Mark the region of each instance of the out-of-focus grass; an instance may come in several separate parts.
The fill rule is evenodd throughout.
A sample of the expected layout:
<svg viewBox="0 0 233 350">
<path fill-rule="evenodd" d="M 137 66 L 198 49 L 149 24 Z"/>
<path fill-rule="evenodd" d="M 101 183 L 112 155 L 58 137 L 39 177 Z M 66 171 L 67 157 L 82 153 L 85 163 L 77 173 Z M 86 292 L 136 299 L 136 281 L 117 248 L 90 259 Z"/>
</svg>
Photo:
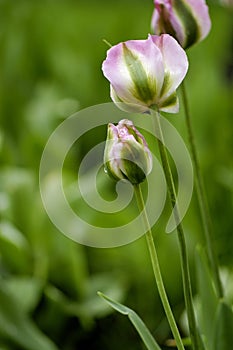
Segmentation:
<svg viewBox="0 0 233 350">
<path fill-rule="evenodd" d="M 0 77 L 0 112 L 1 116 L 0 137 L 1 154 L 0 193 L 1 224 L 0 241 L 0 273 L 1 277 L 0 298 L 1 313 L 0 320 L 0 347 L 10 350 L 19 349 L 55 348 L 51 341 L 62 349 L 109 349 L 119 349 L 119 338 L 123 349 L 141 349 L 141 343 L 125 319 L 110 312 L 96 295 L 96 290 L 101 290 L 136 309 L 143 318 L 158 340 L 162 341 L 169 336 L 169 330 L 156 292 L 144 238 L 124 247 L 104 250 L 85 247 L 68 240 L 50 222 L 41 202 L 38 184 L 38 170 L 41 155 L 47 139 L 58 124 L 75 111 L 91 105 L 109 101 L 109 85 L 102 75 L 101 67 L 107 48 L 102 39 L 106 39 L 113 44 L 129 39 L 144 39 L 150 31 L 150 20 L 153 7 L 152 1 L 59 1 L 45 0 L 40 2 L 24 0 L 18 2 L 1 0 L 0 5 Z M 215 242 L 221 263 L 229 270 L 233 268 L 232 203 L 233 194 L 232 129 L 232 13 L 227 9 L 211 3 L 210 11 L 213 23 L 212 30 L 208 38 L 188 52 L 190 68 L 186 82 L 200 159 L 206 185 L 214 227 Z M 163 233 L 169 207 L 154 229 L 160 259 L 169 296 L 178 319 L 184 307 L 178 254 L 175 234 L 167 236 Z M 64 183 L 72 184 L 75 179 L 78 164 L 93 143 L 93 135 L 87 134 L 68 156 L 64 171 Z M 198 240 L 203 241 L 195 194 L 190 209 L 184 221 L 189 246 L 194 285 L 193 248 Z M 168 117 L 186 139 L 182 105 L 180 115 Z M 103 127 L 95 135 L 95 140 L 104 141 L 106 131 Z M 93 220 L 92 213 L 83 205 L 80 209 Z M 181 329 L 185 334 L 185 328 L 180 324 Z M 15 309 L 6 305 L 16 305 Z"/>
</svg>

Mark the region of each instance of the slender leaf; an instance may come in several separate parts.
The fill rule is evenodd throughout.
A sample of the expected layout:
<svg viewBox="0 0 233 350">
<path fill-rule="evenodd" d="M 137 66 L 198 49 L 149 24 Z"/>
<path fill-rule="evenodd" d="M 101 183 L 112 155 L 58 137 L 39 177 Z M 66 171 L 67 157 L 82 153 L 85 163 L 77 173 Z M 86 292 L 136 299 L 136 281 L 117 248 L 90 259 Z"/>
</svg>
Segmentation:
<svg viewBox="0 0 233 350">
<path fill-rule="evenodd" d="M 0 288 L 0 334 L 2 338 L 7 340 L 9 339 L 21 347 L 26 350 L 57 350 L 57 348 L 53 342 L 42 333 L 30 319 L 13 297 L 12 297 L 7 289 L 1 283 Z"/>
<path fill-rule="evenodd" d="M 198 318 L 200 329 L 204 334 L 204 338 L 207 349 L 211 350 L 211 342 L 213 334 L 213 321 L 215 318 L 218 302 L 218 301 L 214 287 L 212 277 L 210 271 L 203 248 L 198 246 L 196 255 L 197 279 L 197 286 L 199 299 L 198 300 L 199 304 L 198 313 Z"/>
<path fill-rule="evenodd" d="M 33 311 L 37 304 L 41 296 L 43 287 L 43 281 L 40 280 L 34 277 L 28 276 L 19 276 L 13 276 L 3 280 L 0 282 L 6 286 L 9 292 L 14 298 L 15 300 L 25 312 L 29 312 Z"/>
<path fill-rule="evenodd" d="M 161 350 L 161 349 L 142 320 L 141 319 L 133 310 L 123 305 L 112 299 L 100 292 L 98 292 L 98 295 L 104 299 L 111 307 L 119 312 L 124 315 L 127 315 L 131 322 L 134 326 L 144 343 L 148 350 Z"/>
<path fill-rule="evenodd" d="M 4 264 L 8 266 L 14 271 L 26 273 L 29 272 L 30 268 L 31 254 L 30 247 L 29 243 L 23 233 L 16 228 L 10 221 L 6 220 L 2 220 L 0 224 L 0 253 L 3 259 Z"/>
<path fill-rule="evenodd" d="M 233 313 L 232 308 L 224 301 L 222 299 L 219 303 L 217 311 L 215 327 L 213 334 L 213 344 L 212 349 L 217 350 L 227 350 L 232 349 L 233 339 Z"/>
</svg>

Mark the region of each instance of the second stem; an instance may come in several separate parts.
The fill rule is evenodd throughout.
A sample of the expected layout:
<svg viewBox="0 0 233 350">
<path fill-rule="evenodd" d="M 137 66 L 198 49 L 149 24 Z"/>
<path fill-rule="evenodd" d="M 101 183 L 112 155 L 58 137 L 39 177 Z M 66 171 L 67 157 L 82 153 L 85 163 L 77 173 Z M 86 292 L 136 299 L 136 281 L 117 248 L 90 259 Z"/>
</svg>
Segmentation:
<svg viewBox="0 0 233 350">
<path fill-rule="evenodd" d="M 167 152 L 164 144 L 164 140 L 163 133 L 161 128 L 160 119 L 160 115 L 158 111 L 154 111 L 153 118 L 155 128 L 157 132 L 158 138 L 158 145 L 162 164 L 164 171 L 169 193 L 171 204 L 174 209 L 174 215 L 177 225 L 177 229 L 180 251 L 181 261 L 182 279 L 183 281 L 184 295 L 187 312 L 189 327 L 192 344 L 192 348 L 195 350 L 199 349 L 199 336 L 197 330 L 192 295 L 191 282 L 188 262 L 187 251 L 184 232 L 182 225 L 180 221 L 180 217 L 178 209 L 176 205 L 176 194 L 174 182 L 173 177 L 169 163 Z"/>
<path fill-rule="evenodd" d="M 214 247 L 213 243 L 212 230 L 212 224 L 209 212 L 209 209 L 204 186 L 203 179 L 201 175 L 194 138 L 193 133 L 191 119 L 189 110 L 186 90 L 184 81 L 182 82 L 181 87 L 183 101 L 185 113 L 185 119 L 187 127 L 190 147 L 191 154 L 195 171 L 196 187 L 197 194 L 200 210 L 204 231 L 206 241 L 208 257 L 212 270 L 217 291 L 219 298 L 223 298 L 223 290 L 220 278 L 218 266 L 217 256 Z"/>
</svg>

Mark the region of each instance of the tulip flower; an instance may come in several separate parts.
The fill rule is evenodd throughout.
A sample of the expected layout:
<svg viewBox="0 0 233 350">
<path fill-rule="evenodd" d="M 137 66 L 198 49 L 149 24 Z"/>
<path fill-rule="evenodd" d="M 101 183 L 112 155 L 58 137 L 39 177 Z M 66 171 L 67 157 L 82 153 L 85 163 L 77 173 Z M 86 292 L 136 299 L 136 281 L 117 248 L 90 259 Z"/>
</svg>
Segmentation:
<svg viewBox="0 0 233 350">
<path fill-rule="evenodd" d="M 106 59 L 103 63 L 102 69 L 105 76 L 110 82 L 111 98 L 117 104 L 119 108 L 132 112 L 148 112 L 150 108 L 157 109 L 165 112 L 176 113 L 179 109 L 179 103 L 176 94 L 176 90 L 184 78 L 188 68 L 188 60 L 185 52 L 173 37 L 167 34 L 159 36 L 149 35 L 148 40 L 132 40 L 117 44 L 108 50 Z"/>
<path fill-rule="evenodd" d="M 208 8 L 204 0 L 154 0 L 155 9 L 153 13 L 151 26 L 154 33 L 158 35 L 165 33 L 172 35 L 180 44 L 185 49 L 202 40 L 208 35 L 211 27 L 211 21 L 208 12 Z"/>
<path fill-rule="evenodd" d="M 121 180 L 125 179 L 129 181 L 134 185 L 143 182 L 152 169 L 152 156 L 144 137 L 135 127 L 132 121 L 125 119 L 119 122 L 117 126 L 111 123 L 108 126 L 107 138 L 104 156 L 105 169 L 110 176 L 116 180 Z"/>
</svg>

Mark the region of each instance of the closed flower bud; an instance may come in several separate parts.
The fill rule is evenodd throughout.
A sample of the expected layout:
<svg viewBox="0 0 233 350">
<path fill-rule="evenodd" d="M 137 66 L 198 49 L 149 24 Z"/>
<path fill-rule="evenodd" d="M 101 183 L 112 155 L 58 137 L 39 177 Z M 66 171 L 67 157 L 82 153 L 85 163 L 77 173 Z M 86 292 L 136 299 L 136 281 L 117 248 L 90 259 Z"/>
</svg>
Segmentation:
<svg viewBox="0 0 233 350">
<path fill-rule="evenodd" d="M 208 8 L 204 0 L 154 0 L 155 9 L 152 18 L 152 31 L 158 35 L 165 33 L 172 35 L 179 43 L 185 49 L 202 40 L 208 35 L 211 27 L 211 21 L 208 12 Z"/>
<path fill-rule="evenodd" d="M 162 111 L 173 113 L 178 112 L 179 108 L 178 99 L 176 95 L 176 90 L 184 78 L 188 68 L 188 63 L 186 54 L 174 38 L 169 35 L 165 34 L 160 36 L 150 35 L 147 40 L 131 40 L 112 47 L 108 50 L 107 57 L 102 66 L 103 72 L 106 78 L 110 81 L 111 87 L 111 98 L 117 104 L 119 108 L 132 112 L 148 112 L 150 108 L 156 108 Z"/>
<path fill-rule="evenodd" d="M 116 125 L 109 123 L 108 128 L 104 157 L 105 169 L 110 176 L 116 180 L 121 180 L 125 179 L 129 181 L 134 185 L 143 182 L 152 169 L 152 156 L 144 137 L 142 135 L 135 127 L 131 120 L 123 119 Z"/>
</svg>

